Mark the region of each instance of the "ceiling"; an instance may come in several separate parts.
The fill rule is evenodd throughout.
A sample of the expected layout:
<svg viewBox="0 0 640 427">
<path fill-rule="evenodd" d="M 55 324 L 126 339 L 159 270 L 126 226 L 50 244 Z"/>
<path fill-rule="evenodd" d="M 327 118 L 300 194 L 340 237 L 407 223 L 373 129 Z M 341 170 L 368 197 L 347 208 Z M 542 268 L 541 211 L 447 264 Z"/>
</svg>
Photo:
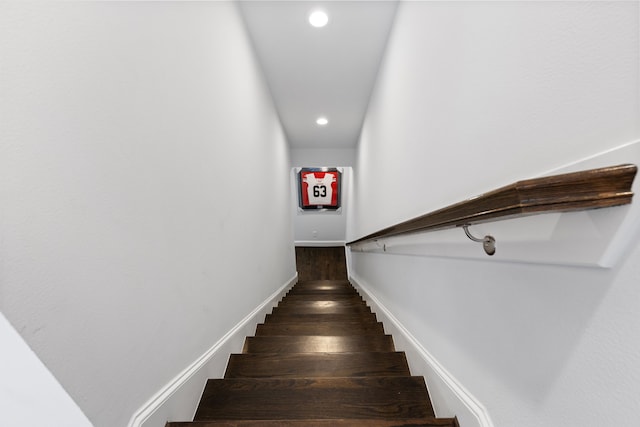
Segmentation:
<svg viewBox="0 0 640 427">
<path fill-rule="evenodd" d="M 249 33 L 264 71 L 286 134 L 292 148 L 353 148 L 356 144 L 396 10 L 397 1 L 240 1 L 240 6 Z M 308 16 L 316 9 L 324 10 L 329 16 L 329 23 L 323 28 L 316 28 L 309 25 Z M 330 122 L 324 126 L 316 125 L 316 118 L 325 116 Z"/>
</svg>

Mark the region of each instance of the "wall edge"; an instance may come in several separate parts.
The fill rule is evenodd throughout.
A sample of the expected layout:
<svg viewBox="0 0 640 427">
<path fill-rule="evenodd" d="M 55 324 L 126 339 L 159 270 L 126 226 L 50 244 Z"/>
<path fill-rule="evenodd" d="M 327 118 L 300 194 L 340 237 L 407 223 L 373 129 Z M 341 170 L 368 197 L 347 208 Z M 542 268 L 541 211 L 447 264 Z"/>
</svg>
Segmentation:
<svg viewBox="0 0 640 427">
<path fill-rule="evenodd" d="M 342 240 L 338 240 L 316 241 L 310 241 L 300 240 L 295 242 L 295 246 L 298 247 L 341 247 L 346 245 L 346 241 Z"/>
</svg>

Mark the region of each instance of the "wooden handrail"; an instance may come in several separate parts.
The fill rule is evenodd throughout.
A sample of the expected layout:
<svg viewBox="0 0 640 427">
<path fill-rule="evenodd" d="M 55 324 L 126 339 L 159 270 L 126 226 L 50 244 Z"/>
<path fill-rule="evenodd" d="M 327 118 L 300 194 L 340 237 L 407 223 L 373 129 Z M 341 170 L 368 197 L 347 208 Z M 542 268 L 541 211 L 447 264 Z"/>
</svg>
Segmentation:
<svg viewBox="0 0 640 427">
<path fill-rule="evenodd" d="M 347 243 L 351 245 L 370 240 L 410 233 L 437 230 L 475 224 L 497 220 L 543 213 L 575 211 L 631 204 L 633 194 L 631 187 L 638 168 L 633 164 L 624 164 L 614 166 L 520 181 L 515 183 L 392 226 Z"/>
</svg>

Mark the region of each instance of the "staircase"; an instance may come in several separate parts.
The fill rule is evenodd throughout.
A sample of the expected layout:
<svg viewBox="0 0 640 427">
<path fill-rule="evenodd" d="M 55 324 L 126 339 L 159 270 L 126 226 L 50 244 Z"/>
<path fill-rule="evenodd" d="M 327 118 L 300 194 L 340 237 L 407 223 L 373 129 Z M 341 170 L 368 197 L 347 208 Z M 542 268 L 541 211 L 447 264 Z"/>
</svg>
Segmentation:
<svg viewBox="0 0 640 427">
<path fill-rule="evenodd" d="M 347 280 L 308 280 L 297 283 L 256 329 L 255 336 L 247 337 L 242 354 L 231 354 L 224 379 L 209 379 L 206 385 L 193 422 L 169 422 L 166 427 L 262 426 L 309 427 L 344 426 L 362 427 L 421 426 L 458 427 L 457 420 L 450 418 L 436 418 L 422 377 L 411 376 L 404 353 L 395 351 L 392 337 L 384 333 L 383 326 Z"/>
</svg>

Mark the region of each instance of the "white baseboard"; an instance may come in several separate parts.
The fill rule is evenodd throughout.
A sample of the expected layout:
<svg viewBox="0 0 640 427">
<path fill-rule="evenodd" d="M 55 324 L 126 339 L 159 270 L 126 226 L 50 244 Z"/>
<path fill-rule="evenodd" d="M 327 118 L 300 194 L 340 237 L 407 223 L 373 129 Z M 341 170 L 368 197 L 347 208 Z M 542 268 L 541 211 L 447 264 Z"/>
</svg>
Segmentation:
<svg viewBox="0 0 640 427">
<path fill-rule="evenodd" d="M 281 298 L 297 281 L 297 274 L 293 277 L 250 313 L 201 356 L 163 387 L 140 408 L 133 415 L 127 427 L 163 427 L 168 420 L 174 420 L 187 421 L 192 420 L 207 379 L 214 377 L 221 377 L 226 367 L 229 355 L 240 351 L 246 337 L 253 334 L 256 326 Z"/>
<path fill-rule="evenodd" d="M 319 241 L 313 240 L 311 241 L 295 241 L 295 246 L 298 247 L 341 247 L 345 246 L 346 242 L 344 241 Z"/>
<path fill-rule="evenodd" d="M 350 281 L 360 292 L 380 321 L 384 324 L 385 332 L 392 335 L 397 350 L 405 352 L 412 374 L 425 377 L 429 392 L 436 415 L 440 417 L 457 417 L 461 426 L 468 427 L 494 427 L 485 407 L 458 382 L 420 343 L 367 288 L 363 280 L 350 276 Z"/>
</svg>

